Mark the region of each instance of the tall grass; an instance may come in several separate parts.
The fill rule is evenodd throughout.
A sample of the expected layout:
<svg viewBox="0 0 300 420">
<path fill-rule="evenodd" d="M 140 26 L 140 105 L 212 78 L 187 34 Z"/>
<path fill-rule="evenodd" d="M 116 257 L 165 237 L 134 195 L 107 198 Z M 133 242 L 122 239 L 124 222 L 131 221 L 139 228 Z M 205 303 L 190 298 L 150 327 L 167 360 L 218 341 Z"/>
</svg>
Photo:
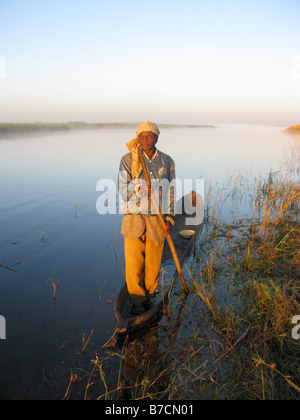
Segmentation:
<svg viewBox="0 0 300 420">
<path fill-rule="evenodd" d="M 247 325 L 251 326 L 241 347 L 231 354 L 230 373 L 222 382 L 228 390 L 223 389 L 223 398 L 253 399 L 299 399 L 300 385 L 299 358 L 299 343 L 292 338 L 292 318 L 300 313 L 300 235 L 299 218 L 300 184 L 289 175 L 281 176 L 270 173 L 268 177 L 256 185 L 256 196 L 254 202 L 252 218 L 241 221 L 238 225 L 223 226 L 213 221 L 213 226 L 210 230 L 210 240 L 213 244 L 212 248 L 201 260 L 200 266 L 201 272 L 200 280 L 194 280 L 195 291 L 210 312 L 214 330 L 229 350 L 240 331 Z M 229 298 L 233 306 L 220 300 L 217 289 L 225 286 L 233 292 Z M 226 275 L 230 275 L 231 283 L 226 280 Z M 204 269 L 206 274 L 203 281 Z"/>
</svg>

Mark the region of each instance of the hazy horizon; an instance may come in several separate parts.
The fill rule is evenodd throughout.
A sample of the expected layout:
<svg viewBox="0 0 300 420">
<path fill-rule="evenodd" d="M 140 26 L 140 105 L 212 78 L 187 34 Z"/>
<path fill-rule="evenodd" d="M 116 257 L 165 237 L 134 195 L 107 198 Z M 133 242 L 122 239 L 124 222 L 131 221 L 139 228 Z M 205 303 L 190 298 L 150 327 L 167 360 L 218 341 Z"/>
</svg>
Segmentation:
<svg viewBox="0 0 300 420">
<path fill-rule="evenodd" d="M 127 122 L 151 120 L 159 123 L 192 124 L 238 123 L 289 126 L 299 123 L 300 95 L 300 5 L 298 0 L 265 0 L 248 2 L 235 0 L 207 2 L 199 0 L 152 2 L 132 0 L 114 0 L 107 2 L 100 0 L 54 0 L 50 2 L 43 0 L 1 0 L 0 6 L 0 121 L 8 123 L 84 121 L 88 123 Z"/>
<path fill-rule="evenodd" d="M 189 123 L 185 122 L 175 122 L 170 120 L 163 122 L 155 120 L 155 123 L 159 126 L 170 126 L 170 128 L 182 127 L 191 128 L 218 128 L 218 126 L 228 126 L 232 125 L 241 126 L 254 126 L 277 127 L 285 127 L 289 128 L 299 124 L 293 124 L 289 125 L 285 124 L 276 124 L 260 122 L 255 122 L 251 123 L 247 122 L 221 121 L 203 122 L 193 122 Z M 31 121 L 0 121 L 0 125 L 20 125 L 41 125 L 45 124 L 54 125 L 59 125 L 66 124 L 74 125 L 74 129 L 76 124 L 97 125 L 101 128 L 100 125 L 103 125 L 106 129 L 106 126 L 112 126 L 112 128 L 118 128 L 118 124 L 121 128 L 125 128 L 121 125 L 126 125 L 134 127 L 143 121 L 89 121 L 91 122 L 83 121 L 67 121 L 63 120 L 59 121 L 37 121 L 33 120 Z"/>
</svg>

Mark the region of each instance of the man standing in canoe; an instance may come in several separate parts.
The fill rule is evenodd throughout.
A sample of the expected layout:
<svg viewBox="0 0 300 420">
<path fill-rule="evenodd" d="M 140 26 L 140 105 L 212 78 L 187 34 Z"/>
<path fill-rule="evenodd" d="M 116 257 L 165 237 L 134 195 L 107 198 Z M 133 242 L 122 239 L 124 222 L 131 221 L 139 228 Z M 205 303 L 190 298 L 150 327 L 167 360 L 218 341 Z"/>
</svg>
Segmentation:
<svg viewBox="0 0 300 420">
<path fill-rule="evenodd" d="M 151 179 L 152 187 L 156 187 L 154 183 L 175 180 L 175 165 L 173 160 L 167 155 L 156 149 L 160 132 L 157 126 L 149 121 L 139 125 L 136 134 L 136 138 L 127 144 L 130 153 L 126 154 L 121 161 L 119 175 L 119 190 L 122 200 L 122 210 L 125 215 L 123 221 L 121 232 L 125 238 L 126 283 L 132 304 L 132 314 L 138 315 L 151 308 L 152 304 L 150 299 L 154 294 L 158 286 L 162 255 L 165 241 L 165 236 L 169 234 L 174 223 L 174 211 L 175 193 L 173 187 L 168 188 L 167 197 L 162 197 L 162 192 L 158 193 L 160 208 L 164 208 L 163 214 L 165 221 L 166 229 L 162 229 L 157 217 L 151 206 L 151 198 L 152 188 L 147 186 L 138 153 L 138 146 L 143 150 L 143 158 Z M 164 196 L 167 190 L 162 188 Z"/>
</svg>

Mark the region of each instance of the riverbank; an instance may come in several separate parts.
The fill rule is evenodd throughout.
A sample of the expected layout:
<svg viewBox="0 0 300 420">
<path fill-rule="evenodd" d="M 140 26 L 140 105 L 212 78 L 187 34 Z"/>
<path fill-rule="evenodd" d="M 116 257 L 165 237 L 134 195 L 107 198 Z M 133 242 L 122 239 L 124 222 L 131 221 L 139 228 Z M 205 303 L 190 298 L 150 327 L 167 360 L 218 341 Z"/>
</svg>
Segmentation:
<svg viewBox="0 0 300 420">
<path fill-rule="evenodd" d="M 300 124 L 298 124 L 293 126 L 292 126 L 286 129 L 285 132 L 292 134 L 300 134 Z"/>
<path fill-rule="evenodd" d="M 211 328 L 215 332 L 218 343 L 218 350 L 213 361 L 207 363 L 215 368 L 213 376 L 207 377 L 212 392 L 220 398 L 227 399 L 300 399 L 299 342 L 292 334 L 294 326 L 291 319 L 300 314 L 300 234 L 299 219 L 300 185 L 287 175 L 280 177 L 270 173 L 269 177 L 257 184 L 252 219 L 237 220 L 230 225 L 217 223 L 214 219 L 210 220 L 210 233 L 206 241 L 213 244 L 212 249 L 201 258 L 200 270 L 200 279 L 193 279 L 194 291 L 209 310 L 209 318 L 212 322 Z M 203 384 L 203 376 L 196 377 L 192 370 L 187 385 L 192 379 L 194 391 L 196 383 Z M 196 372 L 203 375 L 203 371 L 197 366 Z M 219 289 L 226 289 L 227 293 L 222 293 Z"/>
</svg>

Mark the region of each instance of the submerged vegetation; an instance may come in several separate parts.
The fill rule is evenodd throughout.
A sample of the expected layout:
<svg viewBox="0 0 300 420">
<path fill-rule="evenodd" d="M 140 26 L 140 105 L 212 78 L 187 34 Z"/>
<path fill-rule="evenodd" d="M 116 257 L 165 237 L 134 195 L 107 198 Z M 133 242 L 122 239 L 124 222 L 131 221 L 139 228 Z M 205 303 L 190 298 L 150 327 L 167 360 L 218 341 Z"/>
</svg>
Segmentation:
<svg viewBox="0 0 300 420">
<path fill-rule="evenodd" d="M 159 325 L 138 336 L 127 337 L 124 343 L 117 342 L 115 336 L 93 356 L 91 373 L 76 381 L 81 381 L 84 391 L 81 397 L 105 399 L 238 399 L 280 400 L 287 399 L 300 400 L 300 341 L 292 333 L 293 327 L 292 318 L 300 314 L 300 234 L 299 217 L 300 189 L 299 178 L 300 166 L 295 163 L 295 153 L 286 170 L 251 180 L 240 173 L 231 178 L 223 189 L 226 193 L 230 183 L 230 197 L 208 195 L 205 229 L 201 239 L 185 269 L 185 277 L 189 280 L 190 294 L 186 298 L 178 291 Z M 230 200 L 233 207 L 247 199 L 253 204 L 252 215 L 241 217 L 230 217 L 224 221 L 221 210 L 222 205 Z M 74 370 L 72 369 L 70 382 L 65 398 L 74 398 Z"/>
</svg>

